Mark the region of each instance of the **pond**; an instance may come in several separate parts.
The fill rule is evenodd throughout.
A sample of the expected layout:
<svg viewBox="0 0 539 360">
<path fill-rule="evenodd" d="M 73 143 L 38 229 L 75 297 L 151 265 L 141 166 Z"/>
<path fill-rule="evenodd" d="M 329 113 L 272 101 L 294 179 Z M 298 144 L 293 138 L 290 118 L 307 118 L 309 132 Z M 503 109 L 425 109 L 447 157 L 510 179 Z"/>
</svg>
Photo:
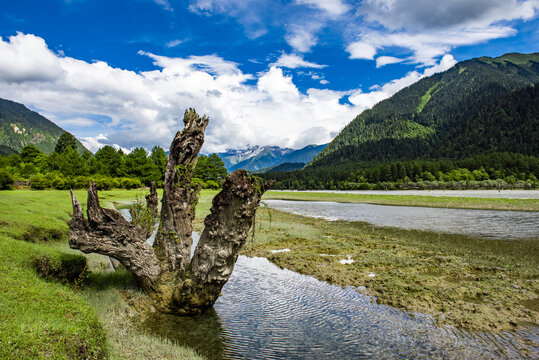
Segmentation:
<svg viewBox="0 0 539 360">
<path fill-rule="evenodd" d="M 450 233 L 500 239 L 526 239 L 539 238 L 539 213 L 535 212 L 457 209 L 378 205 L 355 203 L 320 202 L 306 201 L 265 200 L 264 203 L 273 208 L 296 214 L 333 220 L 342 220 L 367 222 L 377 226 L 385 226 L 432 231 L 443 233 Z"/>
</svg>

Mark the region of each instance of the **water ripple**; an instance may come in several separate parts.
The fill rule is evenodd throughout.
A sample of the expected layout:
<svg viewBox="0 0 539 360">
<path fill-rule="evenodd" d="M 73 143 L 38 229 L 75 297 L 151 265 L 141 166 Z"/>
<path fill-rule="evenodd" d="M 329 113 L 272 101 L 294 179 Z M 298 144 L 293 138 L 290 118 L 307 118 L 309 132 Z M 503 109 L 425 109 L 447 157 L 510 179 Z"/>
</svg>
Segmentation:
<svg viewBox="0 0 539 360">
<path fill-rule="evenodd" d="M 251 258 L 240 256 L 230 280 L 223 289 L 223 293 L 215 305 L 215 311 L 194 320 L 167 315 L 158 315 L 145 324 L 161 335 L 165 334 L 183 344 L 194 348 L 210 359 L 434 359 L 516 359 L 539 356 L 538 348 L 523 345 L 522 338 L 537 338 L 539 330 L 536 326 L 517 332 L 505 332 L 500 334 L 469 332 L 459 330 L 453 327 L 436 327 L 429 316 L 422 314 L 410 314 L 388 306 L 375 304 L 372 297 L 364 295 L 349 287 L 343 289 L 285 269 L 280 269 L 265 258 Z"/>
</svg>

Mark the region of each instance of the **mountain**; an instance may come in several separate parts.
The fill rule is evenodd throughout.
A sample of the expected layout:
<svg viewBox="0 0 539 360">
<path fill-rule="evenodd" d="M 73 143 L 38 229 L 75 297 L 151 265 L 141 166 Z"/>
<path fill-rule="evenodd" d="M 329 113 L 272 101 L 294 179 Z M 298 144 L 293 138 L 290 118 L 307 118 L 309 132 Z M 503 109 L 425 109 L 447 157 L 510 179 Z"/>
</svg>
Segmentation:
<svg viewBox="0 0 539 360">
<path fill-rule="evenodd" d="M 46 154 L 53 152 L 58 138 L 66 131 L 36 112 L 30 110 L 22 104 L 0 98 L 0 155 L 9 155 L 15 153 L 19 153 L 22 148 L 27 145 L 34 145 Z M 77 139 L 77 150 L 82 153 L 85 149 L 81 143 Z"/>
<path fill-rule="evenodd" d="M 254 156 L 255 156 L 265 149 L 259 146 L 252 146 L 254 147 L 249 147 L 245 149 L 231 149 L 221 153 L 217 153 L 223 161 L 226 167 L 229 172 L 232 167 L 238 163 Z"/>
<path fill-rule="evenodd" d="M 323 144 L 321 145 L 309 145 L 305 147 L 291 152 L 282 157 L 279 161 L 279 164 L 290 163 L 305 163 L 305 164 L 309 162 L 325 148 L 329 144 Z"/>
<path fill-rule="evenodd" d="M 260 170 L 259 173 L 266 173 L 285 172 L 289 172 L 299 170 L 301 170 L 306 164 L 302 162 L 295 162 L 293 163 L 287 162 L 272 167 Z"/>
<path fill-rule="evenodd" d="M 282 148 L 275 146 L 267 146 L 263 147 L 257 146 L 252 147 L 242 150 L 230 150 L 226 152 L 218 154 L 223 160 L 228 171 L 233 171 L 240 168 L 252 171 L 256 171 L 277 166 L 284 163 L 307 163 L 323 149 L 327 144 L 322 145 L 309 145 L 301 149 L 295 150 L 287 148 Z"/>
<path fill-rule="evenodd" d="M 527 54 L 516 54 L 512 53 L 496 58 L 483 57 L 461 62 L 448 70 L 423 79 L 360 114 L 317 156 L 306 166 L 312 168 L 342 166 L 353 166 L 362 163 L 377 163 L 400 160 L 447 158 L 461 158 L 481 153 L 502 152 L 511 152 L 537 156 L 538 152 L 538 135 L 537 90 L 534 86 L 539 80 L 539 53 Z"/>
<path fill-rule="evenodd" d="M 261 150 L 256 153 L 256 155 L 250 157 L 237 163 L 231 167 L 229 171 L 233 171 L 239 169 L 243 169 L 251 171 L 257 171 L 265 168 L 274 166 L 278 164 L 280 159 L 281 159 L 286 155 L 294 151 L 294 150 L 286 148 L 282 148 L 275 146 L 268 146 L 260 148 Z"/>
</svg>

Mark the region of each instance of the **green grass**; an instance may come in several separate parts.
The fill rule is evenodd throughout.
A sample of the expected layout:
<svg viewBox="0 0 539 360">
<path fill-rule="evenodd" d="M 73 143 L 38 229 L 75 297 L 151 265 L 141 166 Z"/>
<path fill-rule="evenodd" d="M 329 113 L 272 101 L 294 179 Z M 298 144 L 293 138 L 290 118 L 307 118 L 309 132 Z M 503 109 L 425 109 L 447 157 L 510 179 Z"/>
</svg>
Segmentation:
<svg viewBox="0 0 539 360">
<path fill-rule="evenodd" d="M 421 97 L 420 102 L 417 107 L 417 113 L 420 114 L 428 102 L 431 98 L 432 94 L 431 96 L 432 91 L 436 89 L 438 87 L 439 83 L 440 82 L 437 82 L 427 90 L 427 92 Z"/>
<path fill-rule="evenodd" d="M 61 239 L 66 239 L 67 226 L 65 222 L 68 214 L 65 206 L 59 206 L 58 196 L 61 192 L 2 191 L 0 195 L 0 221 L 2 225 L 0 229 L 0 319 L 0 358 L 24 359 L 29 358 L 47 358 L 64 359 L 103 358 L 107 355 L 108 349 L 105 332 L 93 309 L 80 294 L 73 291 L 71 287 L 54 281 L 48 281 L 38 276 L 33 266 L 33 257 L 45 255 L 53 259 L 61 257 L 61 252 L 53 248 L 40 244 L 40 238 L 33 238 L 34 243 L 18 240 L 34 229 L 61 230 L 62 234 Z"/>
<path fill-rule="evenodd" d="M 181 347 L 168 340 L 147 334 L 138 327 L 135 313 L 119 293 L 143 295 L 136 287 L 130 274 L 126 272 L 107 272 L 109 259 L 95 254 L 84 255 L 88 260 L 88 268 L 93 272 L 76 291 L 73 284 L 64 284 L 59 281 L 46 280 L 37 275 L 32 259 L 45 255 L 53 259 L 69 258 L 62 254 L 82 254 L 81 252 L 69 249 L 67 245 L 68 221 L 72 212 L 69 191 L 45 191 L 17 190 L 19 191 L 0 191 L 0 277 L 0 358 L 27 359 L 53 358 L 58 359 L 97 359 L 101 358 L 122 359 L 201 359 L 192 350 Z M 115 202 L 128 202 L 137 198 L 141 191 L 114 190 L 100 192 L 101 205 L 110 207 Z M 84 208 L 86 202 L 86 191 L 76 191 L 76 195 Z"/>
<path fill-rule="evenodd" d="M 455 197 L 449 196 L 437 196 L 374 194 L 327 193 L 301 192 L 269 191 L 264 195 L 263 199 L 297 200 L 306 201 L 330 201 L 348 203 L 362 203 L 403 206 L 416 206 L 446 208 L 479 209 L 521 211 L 539 211 L 539 201 L 536 199 L 517 199 L 495 198 Z"/>
<path fill-rule="evenodd" d="M 261 206 L 257 213 L 255 241 L 249 239 L 243 250 L 244 255 L 266 257 L 276 265 L 341 286 L 366 286 L 365 293 L 376 296 L 376 301 L 412 312 L 421 312 L 433 315 L 439 324 L 448 324 L 472 330 L 498 331 L 514 328 L 520 324 L 538 322 L 539 265 L 539 242 L 535 240 L 490 240 L 458 235 L 449 235 L 431 232 L 376 227 L 365 223 L 340 221 L 334 222 L 299 216 Z M 203 192 L 197 208 L 196 230 L 201 231 L 203 226 L 202 218 L 209 213 L 210 195 Z M 339 260 L 346 259 L 349 254 L 356 262 L 348 265 L 341 264 Z M 273 254 L 268 250 L 289 248 L 293 251 Z M 335 194 L 310 194 L 326 200 Z M 267 194 L 269 199 L 279 192 Z M 375 277 L 368 277 L 370 272 L 375 273 Z"/>
</svg>

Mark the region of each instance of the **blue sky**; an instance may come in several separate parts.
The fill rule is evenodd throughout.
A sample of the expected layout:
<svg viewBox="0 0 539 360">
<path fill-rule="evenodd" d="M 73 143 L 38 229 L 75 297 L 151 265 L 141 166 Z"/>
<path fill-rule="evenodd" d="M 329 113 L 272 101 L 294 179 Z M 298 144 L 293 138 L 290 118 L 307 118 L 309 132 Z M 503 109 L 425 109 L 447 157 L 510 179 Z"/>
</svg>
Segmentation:
<svg viewBox="0 0 539 360">
<path fill-rule="evenodd" d="M 210 116 L 204 151 L 209 152 L 255 145 L 274 145 L 297 148 L 313 143 L 326 143 L 359 113 L 423 77 L 449 68 L 459 61 L 480 56 L 498 56 L 508 52 L 539 52 L 538 0 L 448 0 L 441 2 L 426 0 L 274 0 L 19 0 L 0 2 L 0 97 L 20 102 L 44 115 L 79 138 L 93 151 L 108 143 L 128 150 L 136 146 L 168 146 L 176 131 L 181 129 L 183 111 L 190 106 Z"/>
</svg>

